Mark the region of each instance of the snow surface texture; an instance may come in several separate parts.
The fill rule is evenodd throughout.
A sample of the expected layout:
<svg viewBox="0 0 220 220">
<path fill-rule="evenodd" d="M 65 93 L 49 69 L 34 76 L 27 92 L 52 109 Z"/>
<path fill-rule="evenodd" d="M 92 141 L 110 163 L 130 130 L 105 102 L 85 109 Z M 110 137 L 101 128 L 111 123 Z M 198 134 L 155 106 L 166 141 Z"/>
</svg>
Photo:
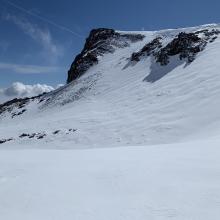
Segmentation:
<svg viewBox="0 0 220 220">
<path fill-rule="evenodd" d="M 0 156 L 0 219 L 5 220 L 100 220 L 106 219 L 111 220 L 166 220 L 170 219 L 179 220 L 219 220 L 220 216 L 220 159 L 219 140 L 187 144 L 135 147 L 83 150 L 35 150 L 1 151 Z"/>
<path fill-rule="evenodd" d="M 152 61 L 152 57 L 148 57 L 133 65 L 129 61 L 131 54 L 138 51 L 147 43 L 159 35 L 164 37 L 164 44 L 182 31 L 190 32 L 206 28 L 219 28 L 218 24 L 200 27 L 174 30 L 167 30 L 156 32 L 140 32 L 147 37 L 142 41 L 132 44 L 127 48 L 119 49 L 113 54 L 108 54 L 99 58 L 99 64 L 93 67 L 84 75 L 76 81 L 38 99 L 29 100 L 27 105 L 23 103 L 9 112 L 2 113 L 0 121 L 0 139 L 14 139 L 0 145 L 0 219 L 7 220 L 73 220 L 101 220 L 105 219 L 114 220 L 141 220 L 145 219 L 160 220 L 172 219 L 179 220 L 220 220 L 220 139 L 219 135 L 220 127 L 219 109 L 220 105 L 220 61 L 220 39 L 218 38 L 201 52 L 191 64 L 187 65 L 183 62 L 177 63 L 174 56 L 172 63 L 163 69 Z M 143 80 L 152 73 L 152 69 L 158 74 L 162 71 L 163 77 L 153 83 Z M 68 148 L 72 150 L 62 150 Z"/>
</svg>

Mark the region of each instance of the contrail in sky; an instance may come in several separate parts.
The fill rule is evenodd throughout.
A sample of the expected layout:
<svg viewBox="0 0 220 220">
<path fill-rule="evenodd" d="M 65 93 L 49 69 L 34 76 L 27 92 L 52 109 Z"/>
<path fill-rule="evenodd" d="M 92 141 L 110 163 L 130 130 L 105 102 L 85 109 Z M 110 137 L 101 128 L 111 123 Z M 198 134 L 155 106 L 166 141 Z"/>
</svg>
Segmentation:
<svg viewBox="0 0 220 220">
<path fill-rule="evenodd" d="M 24 8 L 12 2 L 7 0 L 2 0 L 11 6 L 29 15 L 39 19 L 40 20 L 41 20 L 60 29 L 70 33 L 80 38 L 84 38 L 85 37 L 81 35 L 74 31 L 73 31 L 70 29 L 64 26 L 58 24 L 42 16 L 38 15 L 37 14 L 27 10 L 27 9 Z"/>
</svg>

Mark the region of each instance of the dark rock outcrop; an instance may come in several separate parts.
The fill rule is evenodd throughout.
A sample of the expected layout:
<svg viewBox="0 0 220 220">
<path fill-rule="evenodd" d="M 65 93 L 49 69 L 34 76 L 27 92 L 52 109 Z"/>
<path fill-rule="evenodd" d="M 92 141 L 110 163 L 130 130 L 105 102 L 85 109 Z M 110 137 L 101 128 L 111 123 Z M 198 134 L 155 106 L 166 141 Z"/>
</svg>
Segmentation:
<svg viewBox="0 0 220 220">
<path fill-rule="evenodd" d="M 55 135 L 57 134 L 60 133 L 61 130 L 57 130 L 52 133 Z"/>
<path fill-rule="evenodd" d="M 115 50 L 115 48 L 121 48 L 129 46 L 130 43 L 136 42 L 142 40 L 143 40 L 144 36 L 140 34 L 125 34 L 119 33 L 112 29 L 100 28 L 99 29 L 95 29 L 91 31 L 89 36 L 86 40 L 85 46 L 84 47 L 82 51 L 79 55 L 77 55 L 68 72 L 68 76 L 67 83 L 68 83 L 78 78 L 84 74 L 90 67 L 98 63 L 98 56 L 102 56 L 104 54 L 109 53 L 113 53 Z"/>
<path fill-rule="evenodd" d="M 28 134 L 24 133 L 20 135 L 19 138 L 23 138 L 31 136 Z"/>
<path fill-rule="evenodd" d="M 220 33 L 220 31 L 215 29 L 211 30 L 204 29 L 204 30 L 197 31 L 192 33 L 188 33 L 182 32 L 177 35 L 173 40 L 164 47 L 162 47 L 162 38 L 160 37 L 155 38 L 154 40 L 144 46 L 139 52 L 133 53 L 130 59 L 131 61 L 138 62 L 141 58 L 141 57 L 153 55 L 157 63 L 159 63 L 163 66 L 168 64 L 171 56 L 178 56 L 180 60 L 186 59 L 187 63 L 189 63 L 193 62 L 196 56 L 199 52 L 203 51 L 207 43 L 212 43 L 217 37 Z"/>
<path fill-rule="evenodd" d="M 20 111 L 16 113 L 12 113 L 12 118 L 16 117 L 17 116 L 21 115 L 28 110 L 25 109 L 21 110 L 23 108 L 31 101 L 40 99 L 39 103 L 40 102 L 44 101 L 44 99 L 42 97 L 47 93 L 43 93 L 37 96 L 32 97 L 18 98 L 13 99 L 2 104 L 0 104 L 0 115 L 5 112 L 9 112 L 10 114 L 16 107 L 16 109 L 20 109 Z"/>
<path fill-rule="evenodd" d="M 8 138 L 10 139 L 0 139 L 0 144 L 4 144 L 5 143 L 13 140 L 13 138 Z"/>
<path fill-rule="evenodd" d="M 162 48 L 162 44 L 161 42 L 162 38 L 160 37 L 155 38 L 153 41 L 152 41 L 144 46 L 139 52 L 133 53 L 131 57 L 131 61 L 136 61 L 136 62 L 140 61 L 140 58 L 144 56 L 149 56 L 156 53 L 155 52 L 155 51 L 161 48 Z"/>
<path fill-rule="evenodd" d="M 20 109 L 21 108 L 23 108 L 30 99 L 31 98 L 15 98 L 0 105 L 0 114 L 6 110 L 6 108 L 9 112 L 11 110 L 9 109 L 13 106 L 15 106 Z"/>
<path fill-rule="evenodd" d="M 207 43 L 206 41 L 199 37 L 194 33 L 188 33 L 180 32 L 177 37 L 172 40 L 168 45 L 163 48 L 157 53 L 155 55 L 156 61 L 162 65 L 167 65 L 169 62 L 169 57 L 172 56 L 178 55 L 180 60 L 184 59 L 188 59 L 187 60 L 188 63 L 192 62 L 195 58 L 195 55 L 204 49 Z"/>
<path fill-rule="evenodd" d="M 177 35 L 167 43 L 166 35 L 157 37 L 149 43 L 148 43 L 139 51 L 132 54 L 128 63 L 125 67 L 126 68 L 131 65 L 135 65 L 138 62 L 145 57 L 151 56 L 152 60 L 150 68 L 150 73 L 144 78 L 144 82 L 145 81 L 153 83 L 159 80 L 169 73 L 177 67 L 185 63 L 185 67 L 191 63 L 195 60 L 197 54 L 205 49 L 206 45 L 215 41 L 220 33 L 218 29 L 203 29 L 198 31 L 189 33 L 182 32 Z"/>
<path fill-rule="evenodd" d="M 20 116 L 21 115 L 27 111 L 28 110 L 24 109 L 23 110 L 16 113 L 12 113 L 12 118 L 17 117 L 15 116 Z"/>
</svg>

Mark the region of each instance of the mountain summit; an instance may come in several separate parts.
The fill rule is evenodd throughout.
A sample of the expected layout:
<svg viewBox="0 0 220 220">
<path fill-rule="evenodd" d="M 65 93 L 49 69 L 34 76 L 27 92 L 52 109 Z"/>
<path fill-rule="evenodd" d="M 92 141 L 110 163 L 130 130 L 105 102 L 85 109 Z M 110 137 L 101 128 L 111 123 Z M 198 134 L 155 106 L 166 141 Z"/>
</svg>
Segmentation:
<svg viewBox="0 0 220 220">
<path fill-rule="evenodd" d="M 0 105 L 0 129 L 1 137 L 0 142 L 1 146 L 40 147 L 52 147 L 56 148 L 65 147 L 72 148 L 114 146 L 159 144 L 179 142 L 187 140 L 204 138 L 208 135 L 215 136 L 220 128 L 220 121 L 217 109 L 220 104 L 220 76 L 219 72 L 220 66 L 219 60 L 220 54 L 220 26 L 215 24 L 196 27 L 158 31 L 124 32 L 103 28 L 91 30 L 82 51 L 74 60 L 68 72 L 66 85 L 52 92 L 35 97 L 22 99 L 16 99 Z"/>
</svg>

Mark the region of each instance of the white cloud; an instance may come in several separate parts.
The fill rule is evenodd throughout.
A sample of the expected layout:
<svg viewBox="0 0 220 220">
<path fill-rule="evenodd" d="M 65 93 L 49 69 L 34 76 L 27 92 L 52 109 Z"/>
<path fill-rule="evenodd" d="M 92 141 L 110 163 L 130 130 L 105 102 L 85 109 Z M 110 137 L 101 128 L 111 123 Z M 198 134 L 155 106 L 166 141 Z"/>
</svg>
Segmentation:
<svg viewBox="0 0 220 220">
<path fill-rule="evenodd" d="M 7 13 L 4 17 L 5 20 L 13 22 L 16 26 L 20 28 L 24 33 L 31 37 L 34 41 L 38 43 L 43 47 L 45 55 L 50 61 L 56 61 L 58 57 L 62 56 L 63 53 L 62 48 L 62 47 L 56 44 L 52 38 L 50 31 L 47 29 L 43 29 L 41 28 L 37 25 L 32 23 L 25 19 L 14 15 L 8 14 Z"/>
<path fill-rule="evenodd" d="M 46 66 L 28 65 L 21 65 L 9 63 L 4 63 L 0 62 L 0 70 L 9 70 L 17 73 L 26 74 L 36 74 L 47 73 L 51 73 L 59 71 L 63 70 L 62 69 L 61 67 L 51 66 Z"/>
<path fill-rule="evenodd" d="M 62 86 L 61 84 L 57 86 L 56 87 L 56 88 L 44 84 L 26 85 L 20 82 L 16 82 L 7 88 L 0 89 L 0 103 L 2 103 L 12 99 L 15 98 L 29 97 L 36 96 L 45 92 L 49 92 L 61 86 Z"/>
</svg>

